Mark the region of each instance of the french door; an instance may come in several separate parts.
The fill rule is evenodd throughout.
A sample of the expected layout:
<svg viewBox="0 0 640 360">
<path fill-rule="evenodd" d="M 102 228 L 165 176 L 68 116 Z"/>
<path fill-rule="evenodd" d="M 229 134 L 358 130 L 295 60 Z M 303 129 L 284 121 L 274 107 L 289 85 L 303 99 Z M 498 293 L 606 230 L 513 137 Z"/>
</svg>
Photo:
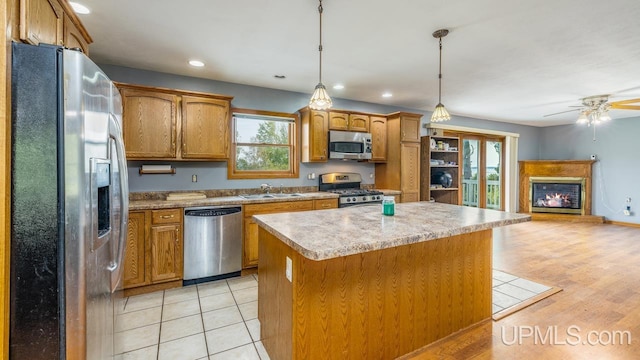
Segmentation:
<svg viewBox="0 0 640 360">
<path fill-rule="evenodd" d="M 503 178 L 504 150 L 504 138 L 494 137 L 479 135 L 461 134 L 462 147 L 461 196 L 461 204 L 467 206 L 500 210 L 504 209 L 504 182 Z"/>
</svg>

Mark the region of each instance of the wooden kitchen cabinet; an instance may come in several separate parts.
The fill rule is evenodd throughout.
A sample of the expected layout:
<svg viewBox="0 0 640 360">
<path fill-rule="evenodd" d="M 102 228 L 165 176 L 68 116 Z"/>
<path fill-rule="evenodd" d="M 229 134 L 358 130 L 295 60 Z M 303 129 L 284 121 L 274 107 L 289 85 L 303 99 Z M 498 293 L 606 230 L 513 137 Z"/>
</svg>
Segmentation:
<svg viewBox="0 0 640 360">
<path fill-rule="evenodd" d="M 420 150 L 419 127 L 421 116 L 422 115 L 402 112 L 387 115 L 387 163 L 377 163 L 375 166 L 375 188 L 398 190 L 402 191 L 401 198 L 401 202 L 411 202 L 420 200 Z"/>
<path fill-rule="evenodd" d="M 176 158 L 176 134 L 177 118 L 178 96 L 172 94 L 150 90 L 131 88 L 121 88 L 123 108 L 123 136 L 127 160 L 129 159 Z"/>
<path fill-rule="evenodd" d="M 183 208 L 167 209 L 136 211 L 130 212 L 127 235 L 127 245 L 124 258 L 124 281 L 125 296 L 149 292 L 171 287 L 180 286 L 183 274 Z"/>
<path fill-rule="evenodd" d="M 252 215 L 286 212 L 309 211 L 314 209 L 314 200 L 305 200 L 301 201 L 293 201 L 277 202 L 243 205 L 244 236 L 243 243 L 243 269 L 255 267 L 258 265 L 258 224 L 252 219 Z M 336 204 L 337 207 L 337 199 Z"/>
<path fill-rule="evenodd" d="M 335 199 L 318 199 L 314 200 L 314 209 L 316 210 L 337 208 L 338 206 L 338 200 L 337 198 Z"/>
<path fill-rule="evenodd" d="M 88 55 L 89 51 L 89 43 L 85 37 L 82 32 L 73 22 L 70 16 L 65 14 L 63 24 L 63 42 L 65 47 L 72 49 L 77 48 L 81 49 L 84 54 Z"/>
<path fill-rule="evenodd" d="M 187 159 L 228 159 L 229 155 L 229 101 L 204 97 L 188 96 L 182 96 L 182 158 Z"/>
<path fill-rule="evenodd" d="M 210 94 L 136 85 L 117 83 L 123 99 L 123 134 L 127 159 L 164 160 L 227 160 L 229 156 L 229 146 L 230 102 L 232 97 L 222 95 Z"/>
<path fill-rule="evenodd" d="M 19 34 L 19 39 L 23 41 L 34 45 L 45 44 L 62 45 L 68 48 L 80 48 L 86 54 L 88 54 L 88 46 L 93 41 L 69 4 L 66 0 L 20 0 L 15 2 L 19 7 L 20 18 L 17 27 L 14 31 Z"/>
<path fill-rule="evenodd" d="M 63 45 L 64 10 L 57 0 L 20 0 L 20 39 L 30 44 L 37 45 L 41 43 L 59 45 Z"/>
<path fill-rule="evenodd" d="M 370 116 L 370 130 L 372 137 L 372 155 L 371 162 L 387 162 L 387 118 L 380 116 Z"/>
<path fill-rule="evenodd" d="M 370 118 L 368 115 L 360 114 L 349 114 L 349 131 L 365 132 L 369 132 L 370 124 Z"/>
<path fill-rule="evenodd" d="M 332 130 L 344 131 L 369 132 L 369 116 L 362 114 L 354 114 L 345 112 L 329 111 L 329 129 Z"/>
<path fill-rule="evenodd" d="M 148 265 L 150 264 L 149 253 L 146 249 L 146 245 L 148 242 L 148 231 L 150 224 L 146 211 L 134 211 L 129 213 L 129 217 L 126 242 L 123 265 L 123 284 L 125 289 L 150 284 Z"/>
<path fill-rule="evenodd" d="M 299 111 L 301 115 L 301 162 L 326 162 L 328 159 L 328 142 L 329 116 L 328 112 L 312 110 L 308 108 L 304 108 Z"/>
<path fill-rule="evenodd" d="M 400 141 L 405 142 L 411 142 L 420 143 L 420 127 L 421 115 L 417 114 L 413 114 L 401 113 L 400 118 L 401 136 Z"/>
</svg>

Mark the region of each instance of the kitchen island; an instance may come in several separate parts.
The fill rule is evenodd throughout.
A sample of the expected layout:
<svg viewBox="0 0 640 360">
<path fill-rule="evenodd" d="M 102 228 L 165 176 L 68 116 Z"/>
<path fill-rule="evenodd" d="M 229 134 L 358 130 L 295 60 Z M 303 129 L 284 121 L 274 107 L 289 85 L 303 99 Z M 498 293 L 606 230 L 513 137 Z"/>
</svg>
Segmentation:
<svg viewBox="0 0 640 360">
<path fill-rule="evenodd" d="M 437 203 L 416 202 L 396 205 L 396 216 L 382 216 L 380 205 L 374 205 L 297 213 L 287 213 L 253 216 L 259 225 L 258 316 L 261 326 L 261 339 L 271 358 L 280 359 L 348 358 L 361 359 L 383 359 L 396 358 L 469 326 L 491 318 L 492 228 L 531 220 L 530 216 Z"/>
</svg>

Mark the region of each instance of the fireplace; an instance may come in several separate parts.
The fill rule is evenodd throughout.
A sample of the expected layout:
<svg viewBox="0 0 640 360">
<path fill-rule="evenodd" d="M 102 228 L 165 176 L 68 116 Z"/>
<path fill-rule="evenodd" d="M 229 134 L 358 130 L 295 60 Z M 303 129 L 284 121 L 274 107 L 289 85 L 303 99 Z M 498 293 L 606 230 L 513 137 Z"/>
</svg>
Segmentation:
<svg viewBox="0 0 640 360">
<path fill-rule="evenodd" d="M 585 187 L 586 179 L 581 177 L 529 177 L 530 188 L 529 201 L 530 208 L 529 212 L 536 213 L 534 212 L 573 214 L 584 215 L 585 193 Z"/>
</svg>

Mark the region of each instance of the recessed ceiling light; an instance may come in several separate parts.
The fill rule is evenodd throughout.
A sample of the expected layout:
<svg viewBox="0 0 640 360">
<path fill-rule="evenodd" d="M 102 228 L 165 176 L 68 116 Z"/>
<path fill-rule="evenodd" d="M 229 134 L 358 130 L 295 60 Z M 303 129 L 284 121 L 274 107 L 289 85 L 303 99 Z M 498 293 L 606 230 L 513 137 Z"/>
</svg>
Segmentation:
<svg viewBox="0 0 640 360">
<path fill-rule="evenodd" d="M 344 85 L 341 84 L 337 84 L 333 86 L 333 89 L 339 90 L 344 89 Z"/>
<path fill-rule="evenodd" d="M 393 93 L 387 92 L 386 92 L 382 94 L 382 97 L 387 98 L 394 96 L 391 94 Z"/>
<path fill-rule="evenodd" d="M 287 77 L 284 75 L 279 75 L 278 74 L 274 75 L 275 78 L 280 79 L 284 79 Z"/>
<path fill-rule="evenodd" d="M 89 14 L 90 12 L 89 8 L 81 4 L 74 2 L 69 2 L 69 3 L 73 9 L 77 14 L 83 14 L 81 15 Z"/>
<path fill-rule="evenodd" d="M 202 61 L 196 60 L 190 60 L 189 63 L 189 65 L 196 67 L 204 67 L 204 63 Z"/>
</svg>

